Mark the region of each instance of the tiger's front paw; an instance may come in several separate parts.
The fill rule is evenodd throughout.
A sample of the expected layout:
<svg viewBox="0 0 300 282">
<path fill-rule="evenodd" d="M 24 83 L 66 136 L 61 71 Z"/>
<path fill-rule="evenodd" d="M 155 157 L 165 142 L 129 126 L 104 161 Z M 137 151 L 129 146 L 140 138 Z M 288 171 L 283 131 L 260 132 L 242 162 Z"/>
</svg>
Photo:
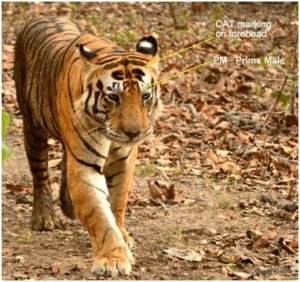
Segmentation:
<svg viewBox="0 0 300 282">
<path fill-rule="evenodd" d="M 51 231 L 55 229 L 55 228 L 59 229 L 62 227 L 58 218 L 55 214 L 52 203 L 46 202 L 48 203 L 42 202 L 39 203 L 35 203 L 34 209 L 33 210 L 31 223 L 32 225 L 32 230 L 43 231 Z"/>
<path fill-rule="evenodd" d="M 96 256 L 91 272 L 96 275 L 104 275 L 114 277 L 121 275 L 129 275 L 131 271 L 131 263 L 134 263 L 134 260 L 130 251 L 127 246 L 122 247 L 118 247 L 114 248 L 110 251 L 106 252 L 105 254 Z"/>
<path fill-rule="evenodd" d="M 130 236 L 128 234 L 124 236 L 123 234 L 123 237 L 125 242 L 129 248 L 131 250 L 132 250 L 135 243 L 134 239 Z"/>
<path fill-rule="evenodd" d="M 135 245 L 135 241 L 133 239 L 128 233 L 124 227 L 119 227 L 120 230 L 122 234 L 123 238 L 125 242 L 129 248 L 131 250 L 132 250 L 134 245 Z"/>
</svg>

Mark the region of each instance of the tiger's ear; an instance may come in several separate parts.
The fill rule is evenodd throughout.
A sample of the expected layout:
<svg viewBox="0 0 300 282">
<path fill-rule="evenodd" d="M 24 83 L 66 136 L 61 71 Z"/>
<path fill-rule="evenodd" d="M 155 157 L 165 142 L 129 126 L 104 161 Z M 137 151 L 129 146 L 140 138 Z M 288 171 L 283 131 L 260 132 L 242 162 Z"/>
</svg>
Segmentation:
<svg viewBox="0 0 300 282">
<path fill-rule="evenodd" d="M 146 54 L 154 56 L 153 57 L 157 54 L 158 48 L 157 42 L 155 38 L 152 36 L 147 36 L 149 37 L 144 37 L 141 39 L 139 41 L 136 46 L 137 53 L 138 52 Z"/>
<path fill-rule="evenodd" d="M 76 47 L 78 47 L 81 59 L 84 65 L 87 69 L 91 68 L 93 66 L 92 59 L 96 57 L 97 55 L 89 49 L 81 44 L 77 44 Z"/>
</svg>

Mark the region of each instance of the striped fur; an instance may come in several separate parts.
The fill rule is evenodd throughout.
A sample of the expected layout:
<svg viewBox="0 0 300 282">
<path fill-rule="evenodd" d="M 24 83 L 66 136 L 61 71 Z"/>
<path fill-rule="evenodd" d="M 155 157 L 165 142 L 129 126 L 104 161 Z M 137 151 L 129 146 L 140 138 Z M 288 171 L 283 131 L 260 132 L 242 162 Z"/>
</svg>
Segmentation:
<svg viewBox="0 0 300 282">
<path fill-rule="evenodd" d="M 95 258 L 92 273 L 105 275 L 129 274 L 131 269 L 130 263 L 133 259 L 130 251 L 133 241 L 124 228 L 124 214 L 137 155 L 137 144 L 151 134 L 153 130 L 152 124 L 160 106 L 159 93 L 159 85 L 154 85 L 142 90 L 144 86 L 156 82 L 159 74 L 155 64 L 140 68 L 157 59 L 157 45 L 154 37 L 145 37 L 137 43 L 137 52 L 125 51 L 107 39 L 80 33 L 75 25 L 66 19 L 55 17 L 37 18 L 26 25 L 17 38 L 15 53 L 15 80 L 19 106 L 23 115 L 25 147 L 33 178 L 34 190 L 34 204 L 32 218 L 32 229 L 37 230 L 52 230 L 60 227 L 60 223 L 54 212 L 52 204 L 48 167 L 47 140 L 50 134 L 62 142 L 64 150 L 62 169 L 61 200 L 63 213 L 74 219 L 78 217 L 90 234 Z"/>
</svg>

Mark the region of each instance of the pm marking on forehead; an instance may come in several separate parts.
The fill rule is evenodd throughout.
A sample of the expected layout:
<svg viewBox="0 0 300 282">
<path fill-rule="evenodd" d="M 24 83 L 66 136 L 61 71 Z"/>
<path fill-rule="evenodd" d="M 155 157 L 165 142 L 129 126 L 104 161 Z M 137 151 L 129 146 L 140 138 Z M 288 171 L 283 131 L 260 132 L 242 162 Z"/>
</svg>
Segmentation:
<svg viewBox="0 0 300 282">
<path fill-rule="evenodd" d="M 111 76 L 116 80 L 123 80 L 124 78 L 124 72 L 121 70 L 116 71 L 112 72 Z"/>
<path fill-rule="evenodd" d="M 142 76 L 145 76 L 145 73 L 140 69 L 133 69 L 132 72 L 135 76 L 136 79 L 142 82 L 144 82 Z"/>
</svg>

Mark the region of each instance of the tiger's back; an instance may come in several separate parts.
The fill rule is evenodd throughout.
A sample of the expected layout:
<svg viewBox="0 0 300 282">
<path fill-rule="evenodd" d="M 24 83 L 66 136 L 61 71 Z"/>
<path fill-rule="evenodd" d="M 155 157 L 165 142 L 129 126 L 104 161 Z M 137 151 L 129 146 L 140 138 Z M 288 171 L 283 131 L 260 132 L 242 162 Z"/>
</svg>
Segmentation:
<svg viewBox="0 0 300 282">
<path fill-rule="evenodd" d="M 14 71 L 18 101 L 23 117 L 24 144 L 33 179 L 34 193 L 34 202 L 32 216 L 32 230 L 51 230 L 61 227 L 61 223 L 55 214 L 52 202 L 50 183 L 48 172 L 48 160 L 47 141 L 49 134 L 60 140 L 63 145 L 61 196 L 62 209 L 65 215 L 73 219 L 77 217 L 87 229 L 91 238 L 95 258 L 92 273 L 110 275 L 129 274 L 133 260 L 129 247 L 133 246 L 133 240 L 128 234 L 124 226 L 124 215 L 137 155 L 137 144 L 153 133 L 152 124 L 160 106 L 159 87 L 156 83 L 159 73 L 156 67 L 157 53 L 157 42 L 152 36 L 144 37 L 137 43 L 135 52 L 125 51 L 105 38 L 98 38 L 89 34 L 81 34 L 74 24 L 63 18 L 52 17 L 35 19 L 26 25 L 19 35 L 16 42 Z"/>
<path fill-rule="evenodd" d="M 72 43 L 77 41 L 80 37 L 84 37 L 85 44 L 93 46 L 96 42 L 108 47 L 112 44 L 107 40 L 102 40 L 91 35 L 85 35 L 81 34 L 75 24 L 66 19 L 58 17 L 51 17 L 47 18 L 37 18 L 31 21 L 21 32 L 18 36 L 15 49 L 15 63 L 14 68 L 16 85 L 18 96 L 18 102 L 24 117 L 29 116 L 32 120 L 33 126 L 37 128 L 42 127 L 49 131 L 56 138 L 60 139 L 60 133 L 57 119 L 58 115 L 57 104 L 58 87 L 59 79 L 63 80 L 61 75 L 65 56 L 70 48 L 74 47 Z M 74 77 L 74 80 L 79 78 Z"/>
</svg>

